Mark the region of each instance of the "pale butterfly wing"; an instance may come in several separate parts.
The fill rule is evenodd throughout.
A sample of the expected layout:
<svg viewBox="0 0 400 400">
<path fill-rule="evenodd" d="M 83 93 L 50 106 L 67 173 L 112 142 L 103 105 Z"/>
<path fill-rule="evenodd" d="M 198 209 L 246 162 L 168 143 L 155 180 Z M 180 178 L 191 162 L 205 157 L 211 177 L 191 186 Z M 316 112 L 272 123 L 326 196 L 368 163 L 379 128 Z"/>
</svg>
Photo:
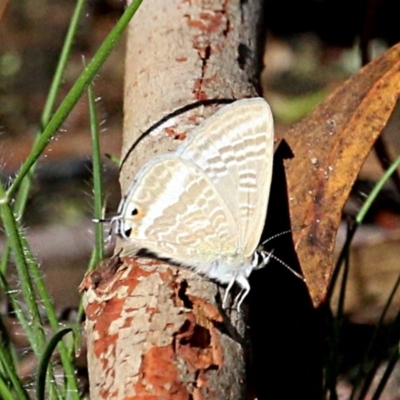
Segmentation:
<svg viewBox="0 0 400 400">
<path fill-rule="evenodd" d="M 117 224 L 117 233 L 130 241 L 135 252 L 141 249 L 147 250 L 160 257 L 169 258 L 178 263 L 192 267 L 197 271 L 229 285 L 224 300 L 233 282 L 237 282 L 244 291 L 239 302 L 238 308 L 250 289 L 247 278 L 255 267 L 264 265 L 270 260 L 266 253 L 256 254 L 266 215 L 271 181 L 273 156 L 273 120 L 269 106 L 263 98 L 238 100 L 224 107 L 194 130 L 190 137 L 173 154 L 158 156 L 149 161 L 139 172 L 120 206 L 120 214 L 113 219 Z"/>
<path fill-rule="evenodd" d="M 154 157 L 139 173 L 128 193 L 123 214 L 123 229 L 127 230 L 129 238 L 139 248 L 148 250 L 162 257 L 170 258 L 186 265 L 211 262 L 219 255 L 229 254 L 235 251 L 237 240 L 237 226 L 230 213 L 226 211 L 226 205 L 217 190 L 204 172 L 194 164 L 175 155 L 175 154 Z"/>
<path fill-rule="evenodd" d="M 273 117 L 269 106 L 263 98 L 242 99 L 225 107 L 208 119 L 193 132 L 188 140 L 179 147 L 176 154 L 194 163 L 204 171 L 222 197 L 233 218 L 240 233 L 237 245 L 245 258 L 252 256 L 258 244 L 264 226 L 271 182 L 273 154 Z"/>
</svg>

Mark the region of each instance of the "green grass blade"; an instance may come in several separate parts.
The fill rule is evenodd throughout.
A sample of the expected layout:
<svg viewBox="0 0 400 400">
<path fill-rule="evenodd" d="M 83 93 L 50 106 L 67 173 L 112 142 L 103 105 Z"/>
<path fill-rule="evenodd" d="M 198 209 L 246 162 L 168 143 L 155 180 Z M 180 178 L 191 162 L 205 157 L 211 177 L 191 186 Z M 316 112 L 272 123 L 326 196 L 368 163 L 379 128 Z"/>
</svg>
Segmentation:
<svg viewBox="0 0 400 400">
<path fill-rule="evenodd" d="M 386 385 L 400 357 L 399 356 L 399 349 L 397 348 L 391 357 L 383 375 L 372 397 L 371 396 L 371 400 L 377 400 L 381 399 L 381 396 Z"/>
<path fill-rule="evenodd" d="M 50 119 L 56 99 L 62 80 L 71 51 L 79 24 L 80 19 L 83 13 L 86 0 L 77 0 L 75 7 L 68 29 L 58 62 L 55 73 L 53 78 L 42 114 L 41 120 L 42 128 L 47 125 Z"/>
<path fill-rule="evenodd" d="M 366 375 L 366 367 L 367 363 L 371 356 L 372 349 L 377 339 L 379 333 L 384 323 L 385 318 L 396 293 L 400 285 L 400 273 L 397 279 L 386 302 L 385 306 L 375 327 L 373 333 L 369 342 L 362 361 L 358 369 L 354 382 L 353 390 L 349 399 L 350 400 L 354 399 L 356 395 L 356 392 L 362 380 L 366 376 L 365 382 L 364 383 L 362 388 L 358 397 L 363 398 L 365 397 L 368 391 L 373 378 L 374 378 L 376 370 L 381 362 L 381 359 L 377 360 L 374 365 L 369 372 L 367 376 Z"/>
<path fill-rule="evenodd" d="M 391 165 L 374 187 L 361 208 L 356 217 L 356 222 L 359 226 L 363 221 L 366 215 L 372 204 L 376 199 L 380 192 L 396 170 L 400 167 L 400 155 Z"/>
<path fill-rule="evenodd" d="M 25 241 L 21 233 L 21 229 L 14 216 L 3 186 L 0 181 L 0 213 L 3 222 L 6 235 L 9 240 L 20 282 L 21 292 L 25 303 L 29 312 L 29 319 L 25 316 L 15 298 L 14 306 L 16 306 L 15 312 L 21 323 L 34 352 L 37 356 L 40 355 L 42 350 L 45 346 L 46 340 L 43 328 L 43 324 L 32 279 L 29 270 L 29 265 L 34 264 L 33 258 Z M 50 392 L 54 395 L 57 393 L 54 377 L 50 370 L 51 378 Z"/>
<path fill-rule="evenodd" d="M 102 168 L 99 137 L 99 127 L 94 95 L 93 90 L 93 85 L 89 83 L 88 90 L 88 95 L 90 115 L 90 120 L 92 143 L 93 174 L 94 211 L 94 218 L 99 219 L 103 218 L 103 206 L 102 201 L 103 195 L 101 174 Z M 94 259 L 91 265 L 97 265 L 104 257 L 104 243 L 103 224 L 99 223 L 96 223 L 95 228 L 95 240 Z"/>
<path fill-rule="evenodd" d="M 328 289 L 327 296 L 328 301 L 330 301 L 332 297 L 333 288 L 335 287 L 338 275 L 339 275 L 341 266 L 346 257 L 349 248 L 356 231 L 363 221 L 366 215 L 372 204 L 376 199 L 378 195 L 393 173 L 399 168 L 400 164 L 400 155 L 391 165 L 374 187 L 361 208 L 356 217 L 354 223 L 347 236 L 346 241 L 340 253 L 331 281 L 330 285 Z"/>
<path fill-rule="evenodd" d="M 119 166 L 121 161 L 121 159 L 120 158 L 109 154 L 105 154 L 105 155 L 110 161 Z"/>
<path fill-rule="evenodd" d="M 344 261 L 348 260 L 348 256 L 351 243 L 356 231 L 363 221 L 367 212 L 383 187 L 400 165 L 400 155 L 392 164 L 375 186 L 364 203 L 356 217 L 354 223 L 348 231 L 345 243 L 342 248 L 335 268 L 333 274 L 330 285 L 327 292 L 327 298 L 330 303 L 333 291 L 335 286 L 342 266 Z M 369 354 L 371 345 L 375 339 L 381 325 L 400 281 L 397 281 L 395 285 L 385 307 L 375 331 L 373 338 L 369 345 L 367 352 Z M 337 312 L 343 313 L 344 293 L 343 291 L 346 285 L 348 270 L 348 263 L 343 277 L 342 286 Z M 366 354 L 362 365 L 359 370 L 353 390 L 350 399 L 353 399 L 359 383 L 366 371 L 364 371 L 367 354 Z M 333 334 L 333 340 L 337 345 L 336 341 L 340 339 L 335 335 L 340 335 L 337 324 L 333 323 L 335 327 Z M 363 393 L 365 389 L 364 385 Z"/>
<path fill-rule="evenodd" d="M 67 334 L 74 331 L 72 327 L 68 327 L 61 330 L 55 334 L 49 342 L 40 360 L 37 377 L 36 383 L 37 397 L 38 400 L 45 400 L 46 378 L 48 369 L 51 364 L 51 359 L 54 352 L 58 345 L 59 349 L 62 342 L 62 338 Z M 80 399 L 77 387 L 75 392 L 68 391 L 69 396 L 73 395 L 72 399 L 73 398 Z"/>
<path fill-rule="evenodd" d="M 15 365 L 9 359 L 6 348 L 2 344 L 0 347 L 0 361 L 5 374 L 2 376 L 6 376 L 8 380 L 12 383 L 13 390 L 15 391 L 16 397 L 18 399 L 24 400 L 25 399 L 30 399 L 26 391 L 23 386 L 22 382 L 16 372 Z"/>
<path fill-rule="evenodd" d="M 79 20 L 82 14 L 85 3 L 85 0 L 78 0 L 76 4 L 75 8 L 64 43 L 54 77 L 53 78 L 42 114 L 41 119 L 41 129 L 48 124 L 55 102 L 58 91 L 62 83 L 62 79 L 73 43 L 74 38 L 78 28 Z M 36 168 L 36 164 L 33 164 L 31 168 L 25 177 L 21 182 L 13 209 L 17 219 L 21 218 L 24 212 L 31 187 L 32 177 Z M 10 252 L 9 246 L 7 246 L 0 263 L 0 271 L 5 272 L 8 263 Z M 35 144 L 42 132 L 42 129 L 36 134 Z"/>
<path fill-rule="evenodd" d="M 20 304 L 15 294 L 15 291 L 12 290 L 4 276 L 0 271 L 0 285 L 8 299 L 17 318 L 21 325 L 24 332 L 27 335 L 29 343 L 35 339 L 32 337 L 34 333 L 31 328 L 31 325 L 26 316 L 21 309 Z"/>
<path fill-rule="evenodd" d="M 90 83 L 114 47 L 130 20 L 136 12 L 141 3 L 141 0 L 134 0 L 126 9 L 124 13 L 100 47 L 93 58 L 84 69 L 82 73 L 78 78 L 68 94 L 54 114 L 38 139 L 36 144 L 22 166 L 17 176 L 7 192 L 9 197 L 13 196 L 23 179 L 29 172 L 30 169 L 38 159 L 57 130 L 65 120 L 68 115 L 79 99 L 88 83 Z"/>
<path fill-rule="evenodd" d="M 45 337 L 42 327 L 42 323 L 34 289 L 31 277 L 29 273 L 28 261 L 25 256 L 27 249 L 23 246 L 20 229 L 14 217 L 11 207 L 8 202 L 4 188 L 0 181 L 0 208 L 0 212 L 4 225 L 6 235 L 9 239 L 21 285 L 21 291 L 27 303 L 27 306 L 31 313 L 31 319 L 29 322 L 32 327 L 28 330 L 35 333 L 36 338 L 32 343 L 33 349 L 36 354 L 40 354 L 40 349 L 44 347 L 45 343 Z"/>
<path fill-rule="evenodd" d="M 347 252 L 345 254 L 343 275 L 341 281 L 339 297 L 338 306 L 336 315 L 338 320 L 342 320 L 344 313 L 345 302 L 345 298 L 347 287 L 348 278 L 350 266 L 349 258 L 350 248 L 351 247 L 347 246 L 346 247 Z M 351 228 L 348 224 L 347 227 L 347 237 L 348 235 L 349 237 Z"/>
<path fill-rule="evenodd" d="M 7 384 L 4 380 L 3 377 L 0 376 L 0 398 L 3 400 L 16 400 L 15 395 L 10 389 Z M 24 398 L 23 396 L 21 400 L 25 399 Z"/>
<path fill-rule="evenodd" d="M 12 344 L 6 324 L 4 322 L 4 318 L 8 318 L 5 316 L 0 315 L 0 347 L 2 347 L 3 352 L 0 361 L 3 362 L 10 364 L 15 365 L 16 358 L 15 357 L 15 352 L 13 351 Z M 0 282 L 0 287 L 2 286 Z"/>
</svg>

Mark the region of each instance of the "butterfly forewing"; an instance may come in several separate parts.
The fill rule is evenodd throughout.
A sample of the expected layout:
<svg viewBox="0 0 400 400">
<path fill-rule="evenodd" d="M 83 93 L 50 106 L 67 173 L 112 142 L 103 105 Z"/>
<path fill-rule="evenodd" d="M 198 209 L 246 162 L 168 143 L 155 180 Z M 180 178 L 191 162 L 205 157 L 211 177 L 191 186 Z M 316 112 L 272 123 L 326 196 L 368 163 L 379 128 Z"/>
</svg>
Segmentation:
<svg viewBox="0 0 400 400">
<path fill-rule="evenodd" d="M 239 230 L 237 249 L 242 252 L 244 257 L 250 257 L 257 247 L 265 221 L 271 180 L 273 152 L 273 118 L 269 107 L 265 100 L 260 98 L 241 100 L 225 107 L 208 119 L 193 132 L 188 140 L 178 148 L 177 155 L 190 161 L 204 171 L 224 201 L 226 208 L 226 212 L 230 212 Z"/>
<path fill-rule="evenodd" d="M 171 258 L 182 263 L 195 265 L 214 261 L 217 256 L 223 258 L 235 252 L 238 228 L 219 193 L 205 173 L 193 163 L 171 154 L 160 156 L 153 159 L 142 169 L 127 196 L 130 204 L 129 210 L 135 210 L 134 215 L 127 215 L 123 216 L 124 228 L 131 230 L 130 237 L 135 247 L 139 247 L 150 251 L 162 257 Z"/>
</svg>

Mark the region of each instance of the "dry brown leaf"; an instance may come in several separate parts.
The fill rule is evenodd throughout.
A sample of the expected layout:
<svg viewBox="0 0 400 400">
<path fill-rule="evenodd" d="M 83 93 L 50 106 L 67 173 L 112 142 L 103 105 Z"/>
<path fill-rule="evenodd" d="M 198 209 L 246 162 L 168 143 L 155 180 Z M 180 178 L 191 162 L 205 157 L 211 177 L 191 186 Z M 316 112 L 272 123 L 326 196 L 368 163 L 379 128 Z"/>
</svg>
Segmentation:
<svg viewBox="0 0 400 400">
<path fill-rule="evenodd" d="M 8 3 L 8 0 L 0 0 L 0 21 L 5 11 L 6 7 Z"/>
<path fill-rule="evenodd" d="M 311 114 L 305 119 L 291 128 L 284 136 L 294 154 L 294 158 L 285 162 L 288 188 L 290 213 L 292 226 L 307 225 L 304 229 L 293 231 L 294 243 L 300 263 L 314 306 L 318 306 L 324 301 L 333 265 L 333 256 L 336 234 L 340 223 L 341 213 L 352 186 L 363 164 L 375 141 L 385 126 L 397 102 L 400 92 L 400 45 L 396 45 L 362 69 L 345 83 Z"/>
</svg>

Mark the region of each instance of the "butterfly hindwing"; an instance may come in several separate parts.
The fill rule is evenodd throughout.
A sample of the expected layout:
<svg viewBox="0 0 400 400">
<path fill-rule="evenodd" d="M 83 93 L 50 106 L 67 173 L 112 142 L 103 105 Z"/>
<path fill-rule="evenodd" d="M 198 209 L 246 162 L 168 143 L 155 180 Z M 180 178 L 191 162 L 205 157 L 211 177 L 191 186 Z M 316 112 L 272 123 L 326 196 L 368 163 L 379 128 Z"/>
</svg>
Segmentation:
<svg viewBox="0 0 400 400">
<path fill-rule="evenodd" d="M 237 246 L 245 252 L 247 257 L 251 256 L 258 244 L 265 221 L 272 173 L 273 147 L 273 120 L 270 108 L 265 100 L 261 98 L 240 100 L 224 107 L 193 131 L 192 135 L 178 149 L 176 154 L 198 166 L 210 179 L 236 221 L 240 233 Z"/>
</svg>

